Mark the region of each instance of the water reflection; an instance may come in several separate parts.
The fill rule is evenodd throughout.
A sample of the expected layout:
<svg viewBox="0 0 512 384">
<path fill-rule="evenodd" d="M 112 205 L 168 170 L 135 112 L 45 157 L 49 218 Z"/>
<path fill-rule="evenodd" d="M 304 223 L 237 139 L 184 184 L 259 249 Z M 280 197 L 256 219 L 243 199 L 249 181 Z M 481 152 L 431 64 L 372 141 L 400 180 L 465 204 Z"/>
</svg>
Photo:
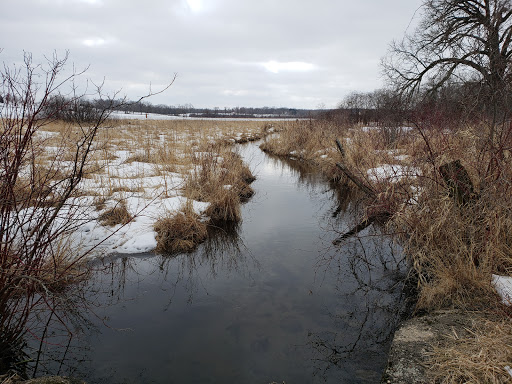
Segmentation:
<svg viewBox="0 0 512 384">
<path fill-rule="evenodd" d="M 329 315 L 335 325 L 334 331 L 314 332 L 309 335 L 309 343 L 315 354 L 315 365 L 318 375 L 324 377 L 335 368 L 339 371 L 339 379 L 357 382 L 378 382 L 382 374 L 383 366 L 392 336 L 398 324 L 410 310 L 403 288 L 405 267 L 402 257 L 401 249 L 380 234 L 378 229 L 372 228 L 345 242 L 334 254 L 327 252 L 318 260 L 324 270 L 335 271 L 335 284 L 339 301 L 330 308 Z M 366 362 L 366 369 L 356 368 L 358 363 Z"/>
<path fill-rule="evenodd" d="M 142 382 L 166 383 L 170 380 L 189 382 L 287 382 L 300 383 L 323 382 L 376 382 L 384 366 L 391 333 L 406 308 L 401 296 L 403 265 L 400 249 L 387 238 L 381 236 L 378 228 L 369 228 L 336 248 L 331 242 L 345 226 L 350 226 L 359 204 L 342 189 L 334 189 L 312 169 L 297 161 L 284 161 L 264 155 L 252 144 L 241 149 L 242 156 L 251 163 L 258 177 L 254 185 L 257 194 L 243 207 L 243 223 L 235 228 L 211 228 L 212 236 L 193 253 L 172 256 L 154 255 L 113 255 L 94 264 L 96 272 L 88 284 L 84 299 L 87 308 L 76 322 L 69 325 L 72 336 L 63 329 L 49 331 L 69 338 L 58 342 L 61 348 L 45 346 L 36 366 L 40 372 L 63 373 L 85 378 L 89 383 Z M 52 361 L 54 351 L 64 351 L 65 359 Z"/>
<path fill-rule="evenodd" d="M 220 227 L 212 226 L 208 228 L 209 235 L 206 241 L 195 252 L 175 255 L 114 255 L 95 262 L 97 271 L 95 275 L 97 285 L 102 288 L 109 287 L 111 298 L 117 301 L 123 299 L 126 286 L 157 276 L 162 289 L 170 293 L 169 305 L 170 303 L 178 286 L 182 285 L 189 294 L 188 302 L 192 301 L 194 293 L 200 288 L 202 275 L 210 279 L 216 279 L 220 271 L 224 273 L 235 273 L 239 275 L 249 277 L 252 270 L 257 270 L 257 260 L 253 259 L 240 238 L 238 224 Z"/>
<path fill-rule="evenodd" d="M 334 182 L 327 183 L 328 188 L 319 190 L 319 184 L 325 186 L 326 182 L 320 180 L 314 169 L 303 162 L 274 157 L 273 161 L 285 163 L 297 178 L 299 184 L 308 188 L 313 195 L 323 194 L 328 196 L 323 211 L 319 216 L 319 222 L 323 232 L 321 236 L 324 248 L 319 251 L 316 266 L 319 280 L 332 282 L 337 293 L 336 300 L 326 309 L 332 322 L 332 328 L 308 332 L 307 344 L 314 364 L 314 376 L 324 381 L 339 380 L 343 382 L 379 382 L 386 359 L 386 353 L 397 325 L 410 311 L 412 303 L 404 293 L 405 275 L 407 268 L 402 249 L 383 233 L 381 227 L 371 227 L 344 241 L 338 246 L 332 246 L 332 239 L 337 238 L 356 223 L 361 214 L 362 203 L 350 189 Z"/>
</svg>

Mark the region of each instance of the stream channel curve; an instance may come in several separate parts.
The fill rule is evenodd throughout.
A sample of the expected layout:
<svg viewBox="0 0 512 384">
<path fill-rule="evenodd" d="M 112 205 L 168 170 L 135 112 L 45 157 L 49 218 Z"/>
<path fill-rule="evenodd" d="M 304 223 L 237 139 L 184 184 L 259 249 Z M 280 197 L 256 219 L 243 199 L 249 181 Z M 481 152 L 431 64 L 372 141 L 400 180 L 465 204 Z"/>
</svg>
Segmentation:
<svg viewBox="0 0 512 384">
<path fill-rule="evenodd" d="M 336 248 L 331 242 L 354 223 L 353 204 L 340 201 L 338 193 L 314 170 L 297 161 L 287 161 L 264 154 L 255 142 L 238 146 L 240 153 L 258 179 L 251 185 L 257 193 L 242 208 L 243 221 L 235 231 L 212 238 L 192 253 L 169 257 L 151 254 L 113 256 L 88 284 L 89 299 L 96 304 L 94 314 L 87 312 L 82 315 L 87 325 L 82 334 L 74 338 L 65 350 L 47 345 L 36 375 L 57 374 L 78 377 L 89 383 L 315 383 L 378 383 L 386 364 L 391 338 L 404 310 L 402 290 L 403 265 L 400 249 L 372 226 Z"/>
</svg>

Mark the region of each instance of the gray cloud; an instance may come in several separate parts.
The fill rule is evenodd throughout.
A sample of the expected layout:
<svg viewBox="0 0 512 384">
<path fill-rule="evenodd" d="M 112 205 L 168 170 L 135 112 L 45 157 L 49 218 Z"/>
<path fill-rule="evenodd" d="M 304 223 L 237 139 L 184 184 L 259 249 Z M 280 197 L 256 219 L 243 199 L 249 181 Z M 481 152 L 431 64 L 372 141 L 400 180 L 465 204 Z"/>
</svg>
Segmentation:
<svg viewBox="0 0 512 384">
<path fill-rule="evenodd" d="M 86 76 L 97 82 L 106 79 L 106 87 L 112 91 L 120 88 L 130 99 L 147 92 L 150 82 L 155 89 L 169 81 L 176 71 L 178 77 L 174 85 L 165 93 L 150 100 L 154 103 L 175 104 L 190 103 L 197 107 L 252 106 L 281 106 L 312 108 L 322 104 L 332 108 L 351 90 L 370 90 L 382 86 L 379 63 L 392 39 L 401 38 L 422 0 L 364 0 L 360 1 L 338 0 L 253 0 L 147 0 L 143 2 L 127 0 L 17 0 L 4 5 L 0 18 L 0 32 L 3 44 L 0 58 L 7 64 L 22 60 L 23 51 L 32 52 L 36 61 L 56 50 L 61 53 L 70 50 L 70 61 L 80 68 L 90 65 Z"/>
</svg>

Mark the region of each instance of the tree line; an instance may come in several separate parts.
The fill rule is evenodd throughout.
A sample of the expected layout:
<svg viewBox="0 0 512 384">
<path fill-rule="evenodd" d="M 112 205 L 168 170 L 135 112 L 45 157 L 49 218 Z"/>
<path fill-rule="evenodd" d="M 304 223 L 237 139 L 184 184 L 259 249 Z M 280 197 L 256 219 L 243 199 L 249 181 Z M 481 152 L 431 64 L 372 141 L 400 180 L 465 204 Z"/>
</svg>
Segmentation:
<svg viewBox="0 0 512 384">
<path fill-rule="evenodd" d="M 270 117 L 297 118 L 306 118 L 314 115 L 318 111 L 310 109 L 300 109 L 280 107 L 226 107 L 222 108 L 218 107 L 210 108 L 195 108 L 192 104 L 172 105 L 159 104 L 155 105 L 149 102 L 145 101 L 143 102 L 126 102 L 118 109 L 120 112 L 145 114 L 150 113 L 166 115 L 188 115 L 192 117 L 236 117 L 241 118 Z M 102 107 L 103 100 L 95 100 L 90 102 L 97 107 Z"/>
</svg>

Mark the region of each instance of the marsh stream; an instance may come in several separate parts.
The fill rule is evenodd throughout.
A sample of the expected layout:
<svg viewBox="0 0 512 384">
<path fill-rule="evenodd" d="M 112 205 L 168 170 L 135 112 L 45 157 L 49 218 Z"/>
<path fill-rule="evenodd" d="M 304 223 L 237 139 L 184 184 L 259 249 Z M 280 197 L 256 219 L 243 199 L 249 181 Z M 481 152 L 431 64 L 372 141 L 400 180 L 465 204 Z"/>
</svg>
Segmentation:
<svg viewBox="0 0 512 384">
<path fill-rule="evenodd" d="M 378 383 L 385 365 L 391 337 L 403 309 L 400 250 L 374 228 L 370 228 L 339 246 L 332 246 L 332 240 L 354 223 L 354 203 L 346 201 L 318 175 L 298 162 L 278 160 L 261 152 L 256 143 L 239 146 L 240 153 L 258 178 L 252 185 L 256 193 L 243 207 L 243 222 L 234 231 L 221 231 L 194 253 L 169 257 L 151 254 L 131 255 L 115 255 L 98 264 L 98 271 L 88 284 L 88 298 L 94 305 L 82 313 L 83 332 L 74 336 L 70 344 L 60 348 L 48 346 L 38 368 L 38 374 L 50 373 L 80 377 L 90 383 L 287 383 Z"/>
</svg>

